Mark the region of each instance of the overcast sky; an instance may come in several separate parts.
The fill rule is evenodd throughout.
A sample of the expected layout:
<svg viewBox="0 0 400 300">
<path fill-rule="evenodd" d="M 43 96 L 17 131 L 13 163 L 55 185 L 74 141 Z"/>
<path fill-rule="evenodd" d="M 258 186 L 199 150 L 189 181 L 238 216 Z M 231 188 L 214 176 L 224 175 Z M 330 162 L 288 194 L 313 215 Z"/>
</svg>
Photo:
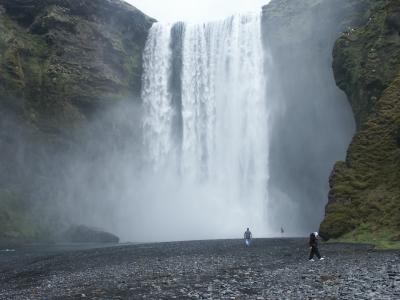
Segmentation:
<svg viewBox="0 0 400 300">
<path fill-rule="evenodd" d="M 187 21 L 192 22 L 197 22 L 222 19 L 236 13 L 243 13 L 251 11 L 261 11 L 261 7 L 269 2 L 271 0 L 125 0 L 151 17 L 156 19 L 161 22 Z"/>
</svg>

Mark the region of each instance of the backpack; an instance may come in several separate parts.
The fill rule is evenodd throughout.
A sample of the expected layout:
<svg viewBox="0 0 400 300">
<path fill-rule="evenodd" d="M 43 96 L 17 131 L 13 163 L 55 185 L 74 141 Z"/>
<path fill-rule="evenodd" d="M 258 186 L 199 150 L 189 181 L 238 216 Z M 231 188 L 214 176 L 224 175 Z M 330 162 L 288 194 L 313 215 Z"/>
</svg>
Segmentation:
<svg viewBox="0 0 400 300">
<path fill-rule="evenodd" d="M 311 246 L 315 246 L 316 242 L 316 237 L 314 233 L 311 233 L 309 239 L 309 244 L 310 248 Z"/>
</svg>

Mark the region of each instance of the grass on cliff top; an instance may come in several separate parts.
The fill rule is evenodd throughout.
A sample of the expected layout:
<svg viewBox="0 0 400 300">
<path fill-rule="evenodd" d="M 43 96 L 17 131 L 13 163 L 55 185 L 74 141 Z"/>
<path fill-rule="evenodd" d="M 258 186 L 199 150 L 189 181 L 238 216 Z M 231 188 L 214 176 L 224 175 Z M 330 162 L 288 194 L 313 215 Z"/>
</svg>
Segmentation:
<svg viewBox="0 0 400 300">
<path fill-rule="evenodd" d="M 339 238 L 329 240 L 329 243 L 347 243 L 368 244 L 372 245 L 378 250 L 400 250 L 400 241 L 398 240 L 399 236 L 395 233 L 386 229 L 381 229 L 375 230 L 374 227 L 368 224 L 361 224 L 358 228 L 351 232 Z"/>
</svg>

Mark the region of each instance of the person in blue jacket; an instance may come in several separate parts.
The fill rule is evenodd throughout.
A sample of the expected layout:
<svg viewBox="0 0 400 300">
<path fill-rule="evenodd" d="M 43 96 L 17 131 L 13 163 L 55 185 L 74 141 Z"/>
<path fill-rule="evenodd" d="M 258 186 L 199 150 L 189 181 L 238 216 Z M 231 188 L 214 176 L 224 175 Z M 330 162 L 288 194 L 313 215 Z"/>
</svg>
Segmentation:
<svg viewBox="0 0 400 300">
<path fill-rule="evenodd" d="M 249 229 L 248 227 L 247 229 L 244 233 L 244 238 L 246 247 L 249 247 L 251 243 L 252 238 L 252 234 Z"/>
</svg>

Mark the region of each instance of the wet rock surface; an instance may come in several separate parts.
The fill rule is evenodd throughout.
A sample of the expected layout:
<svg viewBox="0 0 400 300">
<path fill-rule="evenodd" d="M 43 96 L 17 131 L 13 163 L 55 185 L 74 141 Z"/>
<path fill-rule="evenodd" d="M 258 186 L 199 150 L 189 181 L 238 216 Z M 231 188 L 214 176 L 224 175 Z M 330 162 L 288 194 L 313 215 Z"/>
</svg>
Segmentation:
<svg viewBox="0 0 400 300">
<path fill-rule="evenodd" d="M 320 250 L 327 258 L 323 261 L 309 262 L 306 239 L 260 239 L 254 241 L 252 247 L 246 249 L 240 240 L 199 241 L 133 245 L 72 251 L 68 250 L 59 250 L 49 253 L 10 251 L 0 251 L 0 299 L 82 298 L 113 299 L 300 299 L 400 299 L 400 251 L 390 251 L 384 252 L 374 251 L 370 246 L 338 244 L 322 245 Z"/>
</svg>

